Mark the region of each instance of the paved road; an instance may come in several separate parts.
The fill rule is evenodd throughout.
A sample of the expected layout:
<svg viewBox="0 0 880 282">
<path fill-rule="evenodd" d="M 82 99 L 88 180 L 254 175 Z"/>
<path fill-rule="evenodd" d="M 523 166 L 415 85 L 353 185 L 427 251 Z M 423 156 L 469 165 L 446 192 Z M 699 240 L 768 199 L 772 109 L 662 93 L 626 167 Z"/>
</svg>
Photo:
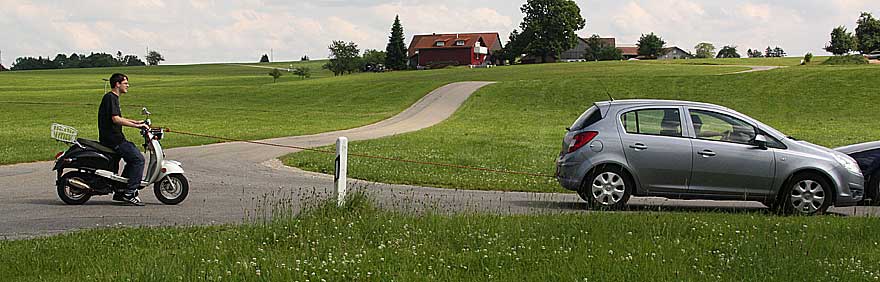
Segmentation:
<svg viewBox="0 0 880 282">
<path fill-rule="evenodd" d="M 42 162 L 0 166 L 0 234 L 0 238 L 19 238 L 50 234 L 85 228 L 121 225 L 200 225 L 243 222 L 271 211 L 271 207 L 280 203 L 296 211 L 309 199 L 331 197 L 333 180 L 331 176 L 284 167 L 276 158 L 297 150 L 237 142 L 171 149 L 166 151 L 167 158 L 181 161 L 191 183 L 190 197 L 178 206 L 166 206 L 157 201 L 150 190 L 142 194 L 147 207 L 119 206 L 107 196 L 94 198 L 82 206 L 66 206 L 58 199 L 53 185 L 54 177 L 50 162 Z M 584 212 L 585 205 L 576 195 L 561 193 L 532 193 L 456 190 L 373 183 L 354 180 L 348 185 L 369 193 L 381 206 L 408 211 L 430 210 L 450 213 L 473 212 L 487 212 L 509 214 L 545 212 Z M 313 135 L 270 139 L 262 141 L 279 144 L 312 147 L 333 144 L 338 136 L 345 136 L 354 141 L 393 135 L 425 128 L 445 120 L 476 90 L 490 82 L 462 82 L 450 84 L 434 90 L 405 111 L 387 120 L 359 128 Z M 636 198 L 630 201 L 635 209 L 689 211 L 694 210 L 748 211 L 763 210 L 763 206 L 753 202 L 701 201 L 680 201 L 655 198 Z M 877 215 L 877 208 L 859 208 L 834 209 L 837 213 L 851 215 Z M 165 138 L 175 138 L 173 133 Z"/>
</svg>

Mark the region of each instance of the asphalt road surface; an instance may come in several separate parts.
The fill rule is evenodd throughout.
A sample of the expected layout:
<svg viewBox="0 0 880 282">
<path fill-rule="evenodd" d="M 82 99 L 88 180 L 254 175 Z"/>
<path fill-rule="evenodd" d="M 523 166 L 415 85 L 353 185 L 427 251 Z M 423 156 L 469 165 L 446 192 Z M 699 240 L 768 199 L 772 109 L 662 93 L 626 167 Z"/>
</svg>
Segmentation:
<svg viewBox="0 0 880 282">
<path fill-rule="evenodd" d="M 54 184 L 55 175 L 51 168 L 51 161 L 0 166 L 0 234 L 0 238 L 12 239 L 54 234 L 79 229 L 110 226 L 204 225 L 246 222 L 261 218 L 275 209 L 299 210 L 303 203 L 315 203 L 314 199 L 333 198 L 333 177 L 282 166 L 276 158 L 298 150 L 240 142 L 231 142 L 201 146 L 167 149 L 166 154 L 168 159 L 181 161 L 190 181 L 190 195 L 184 202 L 175 206 L 164 205 L 156 200 L 150 187 L 140 193 L 146 207 L 123 206 L 110 200 L 109 196 L 94 197 L 82 206 L 65 205 L 58 198 Z M 428 210 L 445 213 L 490 213 L 509 214 L 585 212 L 585 204 L 578 196 L 568 193 L 533 193 L 459 190 L 383 184 L 351 180 L 348 187 L 366 192 L 384 208 L 416 212 Z M 358 128 L 312 135 L 261 140 L 276 144 L 311 147 L 333 144 L 338 136 L 346 136 L 352 141 L 376 138 L 414 131 L 437 124 L 452 115 L 473 92 L 492 82 L 459 82 L 438 88 L 401 113 L 387 120 Z M 656 198 L 633 198 L 630 202 L 633 210 L 713 211 L 726 212 L 744 212 L 766 210 L 761 204 L 754 202 L 675 200 Z M 843 215 L 878 215 L 878 208 L 873 207 L 836 208 L 831 211 Z M 174 133 L 169 133 L 165 138 L 174 138 Z"/>
</svg>

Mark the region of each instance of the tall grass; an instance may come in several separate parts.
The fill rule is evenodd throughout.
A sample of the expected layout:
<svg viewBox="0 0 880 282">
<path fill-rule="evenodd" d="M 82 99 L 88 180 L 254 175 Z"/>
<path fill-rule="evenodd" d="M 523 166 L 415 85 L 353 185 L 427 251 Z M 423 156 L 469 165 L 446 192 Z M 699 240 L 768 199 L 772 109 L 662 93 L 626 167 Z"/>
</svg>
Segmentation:
<svg viewBox="0 0 880 282">
<path fill-rule="evenodd" d="M 523 281 L 619 281 L 623 280 L 678 281 L 740 281 L 744 280 L 785 281 L 808 279 L 822 281 L 864 281 L 880 279 L 880 247 L 876 238 L 880 228 L 878 218 L 810 217 L 778 217 L 761 213 L 667 212 L 584 213 L 505 216 L 493 215 L 446 215 L 428 212 L 419 215 L 384 211 L 375 208 L 370 198 L 354 192 L 343 208 L 337 208 L 334 200 L 316 200 L 302 213 L 235 226 L 136 228 L 117 228 L 85 231 L 38 239 L 0 242 L 0 276 L 6 281 L 41 281 L 72 280 L 107 281 L 141 280 L 276 281 L 335 281 L 346 280 L 397 281 L 472 281 L 476 280 Z"/>
</svg>

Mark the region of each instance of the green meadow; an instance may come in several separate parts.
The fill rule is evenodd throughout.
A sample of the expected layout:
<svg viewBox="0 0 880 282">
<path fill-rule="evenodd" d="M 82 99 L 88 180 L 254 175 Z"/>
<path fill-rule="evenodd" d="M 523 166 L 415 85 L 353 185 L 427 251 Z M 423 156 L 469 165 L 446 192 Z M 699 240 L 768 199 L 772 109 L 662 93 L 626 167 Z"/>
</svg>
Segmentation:
<svg viewBox="0 0 880 282">
<path fill-rule="evenodd" d="M 698 101 L 723 105 L 753 117 L 789 135 L 824 146 L 833 147 L 880 139 L 880 131 L 874 126 L 880 118 L 880 113 L 869 110 L 880 94 L 880 85 L 875 82 L 880 73 L 878 66 L 823 66 L 819 65 L 793 66 L 767 71 L 722 75 L 718 73 L 737 71 L 735 68 L 706 65 L 686 65 L 698 60 L 678 60 L 674 61 L 644 63 L 640 62 L 578 63 L 499 68 L 498 73 L 515 70 L 530 74 L 528 80 L 499 75 L 497 83 L 483 88 L 475 93 L 454 116 L 439 125 L 416 132 L 374 140 L 352 142 L 349 151 L 364 154 L 463 165 L 500 170 L 508 170 L 552 175 L 555 170 L 555 159 L 561 150 L 561 142 L 566 128 L 595 101 L 609 100 L 609 95 L 616 99 L 672 99 Z M 467 170 L 353 157 L 349 161 L 348 176 L 379 182 L 468 189 L 549 192 L 563 192 L 555 179 Z M 313 171 L 333 173 L 333 156 L 311 152 L 299 152 L 283 158 L 286 164 Z M 788 64 L 791 58 L 777 59 L 738 59 L 700 60 L 720 65 L 739 64 Z"/>
<path fill-rule="evenodd" d="M 880 233 L 879 218 L 849 218 L 830 216 L 802 217 L 780 217 L 758 212 L 732 213 L 706 211 L 686 212 L 602 212 L 505 216 L 469 214 L 450 216 L 431 214 L 416 215 L 377 210 L 365 196 L 354 194 L 343 208 L 337 208 L 334 201 L 315 206 L 296 216 L 275 216 L 272 220 L 233 226 L 137 228 L 117 228 L 84 231 L 28 240 L 0 241 L 0 276 L 6 281 L 418 281 L 779 281 L 805 280 L 828 281 L 876 281 L 880 275 L 880 248 L 876 234 Z"/>
<path fill-rule="evenodd" d="M 432 90 L 450 82 L 476 80 L 533 82 L 537 84 L 543 79 L 568 77 L 577 78 L 595 72 L 630 73 L 634 71 L 642 76 L 662 76 L 671 72 L 681 75 L 715 74 L 738 70 L 738 67 L 712 67 L 696 69 L 685 66 L 668 65 L 644 66 L 624 63 L 613 65 L 563 64 L 543 66 L 521 66 L 486 69 L 453 68 L 440 70 L 375 73 L 361 73 L 336 77 L 320 67 L 324 61 L 286 62 L 261 65 L 283 67 L 306 65 L 312 69 L 313 78 L 301 79 L 288 72 L 274 84 L 268 69 L 223 64 L 174 66 L 58 70 L 7 72 L 0 73 L 0 125 L 5 130 L 0 133 L 0 165 L 49 159 L 66 147 L 48 137 L 51 123 L 60 123 L 76 127 L 83 138 L 97 138 L 97 107 L 104 92 L 104 78 L 117 71 L 129 75 L 132 88 L 120 99 L 125 117 L 138 118 L 142 105 L 150 108 L 155 125 L 185 131 L 239 139 L 257 139 L 318 133 L 362 126 L 388 118 L 400 112 Z M 219 142 L 213 139 L 174 135 L 164 140 L 167 147 L 187 146 Z M 137 136 L 135 129 L 126 129 L 130 140 Z"/>
</svg>

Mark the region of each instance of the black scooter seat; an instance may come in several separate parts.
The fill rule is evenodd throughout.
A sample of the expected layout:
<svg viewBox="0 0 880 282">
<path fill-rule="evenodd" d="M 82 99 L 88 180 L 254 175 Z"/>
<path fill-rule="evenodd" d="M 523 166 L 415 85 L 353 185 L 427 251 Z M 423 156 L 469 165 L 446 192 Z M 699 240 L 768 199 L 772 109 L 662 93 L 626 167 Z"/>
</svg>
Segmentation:
<svg viewBox="0 0 880 282">
<path fill-rule="evenodd" d="M 96 141 L 81 138 L 77 138 L 77 142 L 78 142 L 85 147 L 106 154 L 111 157 L 117 157 L 120 155 L 116 151 L 111 148 L 105 146 Z"/>
</svg>

